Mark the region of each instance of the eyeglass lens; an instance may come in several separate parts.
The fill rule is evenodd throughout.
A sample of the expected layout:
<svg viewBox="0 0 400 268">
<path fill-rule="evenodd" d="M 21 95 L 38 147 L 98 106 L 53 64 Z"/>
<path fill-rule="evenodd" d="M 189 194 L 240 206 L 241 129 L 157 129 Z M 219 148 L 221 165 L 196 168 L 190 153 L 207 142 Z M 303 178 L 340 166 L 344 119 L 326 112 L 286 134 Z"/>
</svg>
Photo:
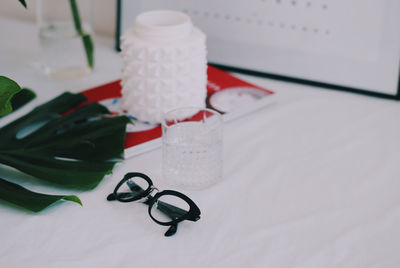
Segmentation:
<svg viewBox="0 0 400 268">
<path fill-rule="evenodd" d="M 129 199 L 137 197 L 143 194 L 143 192 L 149 188 L 150 186 L 148 182 L 142 178 L 140 177 L 133 177 L 129 179 L 118 188 L 117 193 L 118 197 L 121 199 Z"/>
</svg>

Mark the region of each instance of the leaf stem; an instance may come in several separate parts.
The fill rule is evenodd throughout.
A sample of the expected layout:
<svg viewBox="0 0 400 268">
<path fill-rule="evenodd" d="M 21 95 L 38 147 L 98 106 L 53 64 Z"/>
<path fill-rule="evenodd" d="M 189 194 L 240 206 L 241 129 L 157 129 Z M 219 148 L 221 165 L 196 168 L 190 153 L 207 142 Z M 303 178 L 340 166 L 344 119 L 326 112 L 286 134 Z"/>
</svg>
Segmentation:
<svg viewBox="0 0 400 268">
<path fill-rule="evenodd" d="M 83 44 L 86 54 L 87 62 L 89 67 L 92 68 L 94 67 L 94 47 L 92 37 L 84 32 L 82 26 L 81 19 L 78 7 L 76 0 L 69 0 L 75 28 L 77 33 L 82 39 Z"/>
<path fill-rule="evenodd" d="M 20 3 L 26 8 L 27 8 L 27 4 L 26 4 L 25 0 L 19 0 Z"/>
</svg>

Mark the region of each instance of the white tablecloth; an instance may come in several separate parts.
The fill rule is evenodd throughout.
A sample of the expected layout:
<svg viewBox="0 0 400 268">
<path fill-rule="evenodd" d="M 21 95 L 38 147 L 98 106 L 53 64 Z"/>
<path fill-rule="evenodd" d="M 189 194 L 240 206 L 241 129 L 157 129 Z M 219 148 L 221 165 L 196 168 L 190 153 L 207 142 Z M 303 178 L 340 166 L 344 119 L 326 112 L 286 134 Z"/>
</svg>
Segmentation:
<svg viewBox="0 0 400 268">
<path fill-rule="evenodd" d="M 38 214 L 15 209 L 0 201 L 0 267 L 228 267 L 400 267 L 400 102 L 241 75 L 244 79 L 277 92 L 277 104 L 225 125 L 224 140 L 224 180 L 211 188 L 199 191 L 186 191 L 164 184 L 161 173 L 161 150 L 156 150 L 124 161 L 93 191 L 75 192 L 38 186 L 33 178 L 16 179 L 17 171 L 0 166 L 0 176 L 17 182 L 31 189 L 48 193 L 76 193 L 83 200 L 83 208 L 73 203 L 61 202 Z M 11 76 L 23 85 L 34 89 L 40 94 L 36 101 L 20 113 L 64 90 L 77 91 L 118 78 L 120 61 L 109 42 L 98 41 L 97 71 L 91 77 L 71 82 L 56 82 L 34 71 L 30 63 L 34 61 L 35 49 L 35 25 L 0 19 L 0 32 L 10 32 L 0 43 L 0 73 Z M 202 210 L 201 221 L 180 223 L 177 235 L 167 238 L 163 236 L 166 228 L 155 224 L 149 217 L 144 204 L 107 202 L 106 197 L 125 173 L 130 171 L 138 171 L 148 174 L 159 188 L 180 190 L 192 198 Z"/>
</svg>

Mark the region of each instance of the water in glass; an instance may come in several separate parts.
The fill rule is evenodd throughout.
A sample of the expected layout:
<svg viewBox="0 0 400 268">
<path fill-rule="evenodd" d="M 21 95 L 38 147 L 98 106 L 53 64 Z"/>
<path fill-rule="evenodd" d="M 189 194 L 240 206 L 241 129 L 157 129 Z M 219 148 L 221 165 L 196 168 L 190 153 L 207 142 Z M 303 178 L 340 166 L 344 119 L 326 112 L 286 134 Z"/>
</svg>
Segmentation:
<svg viewBox="0 0 400 268">
<path fill-rule="evenodd" d="M 54 78 L 63 80 L 79 78 L 88 74 L 92 71 L 88 66 L 84 49 L 81 37 L 77 34 L 72 21 L 52 21 L 52 22 L 44 25 L 39 29 L 41 48 L 41 60 L 45 67 L 45 70 L 48 75 Z M 84 29 L 89 26 L 83 25 Z"/>
<path fill-rule="evenodd" d="M 168 126 L 163 125 L 163 176 L 167 182 L 173 185 L 188 189 L 202 189 L 212 185 L 219 181 L 222 177 L 222 122 L 219 117 L 212 116 L 204 121 L 196 122 L 191 121 L 185 122 L 181 122 Z"/>
</svg>

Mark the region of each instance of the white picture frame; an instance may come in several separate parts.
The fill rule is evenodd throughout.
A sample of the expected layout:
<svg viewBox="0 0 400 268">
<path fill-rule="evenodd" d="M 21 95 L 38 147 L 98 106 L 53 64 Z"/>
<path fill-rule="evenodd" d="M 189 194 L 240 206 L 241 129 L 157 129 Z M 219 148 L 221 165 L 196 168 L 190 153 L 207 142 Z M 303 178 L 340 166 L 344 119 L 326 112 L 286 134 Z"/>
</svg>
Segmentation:
<svg viewBox="0 0 400 268">
<path fill-rule="evenodd" d="M 118 48 L 120 34 L 132 25 L 135 18 L 141 12 L 157 9 L 170 9 L 182 11 L 190 15 L 194 24 L 207 34 L 208 59 L 211 64 L 239 71 L 299 82 L 391 98 L 400 98 L 400 15 L 400 0 L 225 0 L 204 0 L 200 1 L 190 0 L 118 0 L 117 33 L 116 39 Z"/>
</svg>

